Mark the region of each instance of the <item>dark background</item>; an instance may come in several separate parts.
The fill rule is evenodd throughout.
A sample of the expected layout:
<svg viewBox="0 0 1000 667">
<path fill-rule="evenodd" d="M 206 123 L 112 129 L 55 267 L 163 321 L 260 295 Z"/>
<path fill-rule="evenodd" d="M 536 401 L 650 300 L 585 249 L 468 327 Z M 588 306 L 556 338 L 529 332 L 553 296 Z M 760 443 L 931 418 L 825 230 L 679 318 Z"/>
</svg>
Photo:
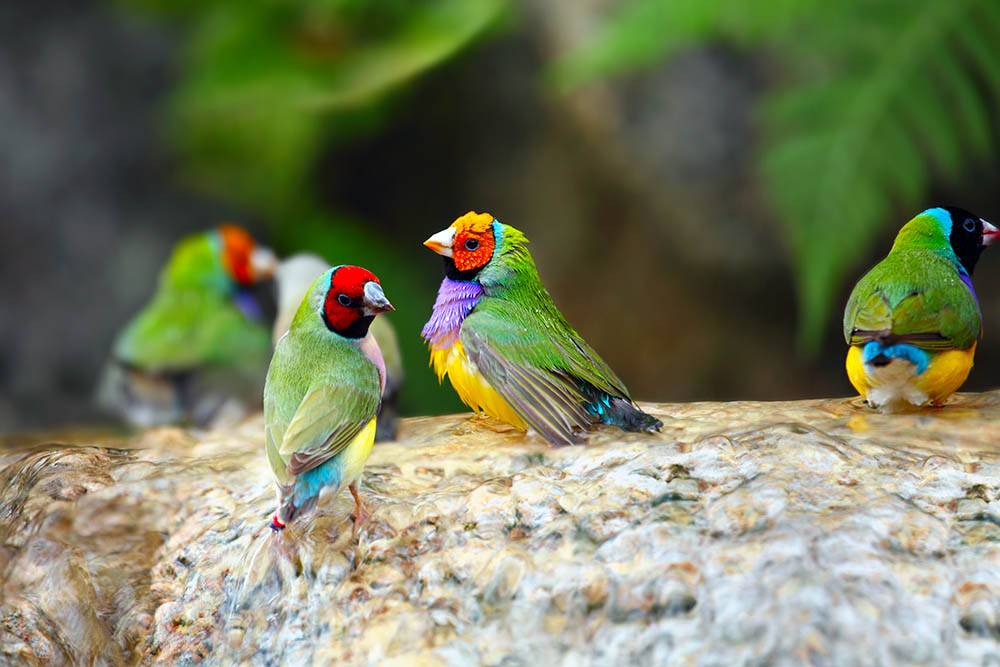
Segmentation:
<svg viewBox="0 0 1000 667">
<path fill-rule="evenodd" d="M 325 228 L 322 252 L 335 263 L 358 260 L 336 256 L 339 233 L 379 276 L 399 312 L 393 315 L 407 356 L 409 382 L 402 399 L 408 414 L 460 410 L 449 385 L 438 389 L 419 336 L 441 277 L 439 261 L 420 242 L 468 210 L 487 211 L 526 233 L 544 281 L 568 319 L 615 368 L 639 400 L 781 399 L 852 394 L 844 371 L 840 316 L 853 280 L 887 251 L 897 228 L 921 209 L 938 202 L 960 204 L 987 218 L 1000 218 L 997 168 L 990 158 L 972 157 L 959 173 L 930 168 L 932 179 L 912 202 L 897 201 L 875 233 L 875 244 L 862 244 L 811 355 L 798 342 L 796 287 L 787 241 L 762 186 L 756 160 L 761 138 L 755 109 L 759 99 L 780 79 L 781 63 L 772 54 L 715 40 L 681 49 L 672 57 L 563 93 L 545 85 L 544 71 L 573 35 L 573 26 L 600 14 L 585 3 L 518 3 L 515 18 L 507 18 L 454 56 L 415 76 L 377 117 L 322 147 L 307 174 L 308 186 L 330 217 L 303 227 L 301 216 L 212 192 L 185 179 L 186 157 L 165 129 L 171 92 L 184 74 L 179 52 L 187 27 L 114 4 L 52 1 L 38 6 L 0 4 L 0 428 L 6 430 L 99 420 L 90 396 L 115 332 L 149 297 L 159 269 L 178 237 L 228 218 L 246 225 L 281 254 L 313 248 L 304 229 Z M 986 252 L 975 276 L 987 329 L 967 390 L 994 388 L 1000 369 L 1000 264 L 996 249 Z M 995 104 L 987 109 L 995 128 Z"/>
</svg>

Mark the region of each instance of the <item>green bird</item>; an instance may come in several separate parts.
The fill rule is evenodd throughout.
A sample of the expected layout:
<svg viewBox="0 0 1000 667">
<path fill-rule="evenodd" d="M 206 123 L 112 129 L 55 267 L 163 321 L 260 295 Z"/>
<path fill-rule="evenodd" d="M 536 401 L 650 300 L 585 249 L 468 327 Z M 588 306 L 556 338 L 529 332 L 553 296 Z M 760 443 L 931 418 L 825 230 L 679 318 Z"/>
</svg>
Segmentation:
<svg viewBox="0 0 1000 667">
<path fill-rule="evenodd" d="M 270 250 L 257 245 L 245 229 L 226 223 L 213 230 L 189 236 L 178 243 L 160 275 L 154 297 L 115 338 L 110 361 L 99 389 L 99 400 L 137 426 L 193 421 L 203 425 L 213 420 L 224 406 L 232 406 L 232 396 L 258 401 L 271 350 L 268 303 L 273 302 L 271 278 L 278 263 Z"/>
<path fill-rule="evenodd" d="M 477 412 L 485 413 L 526 431 L 529 427 L 556 446 L 580 442 L 585 431 L 597 423 L 611 424 L 628 431 L 653 431 L 662 427 L 662 422 L 637 408 L 623 382 L 566 321 L 543 286 L 521 232 L 496 220 L 492 215 L 470 212 L 427 240 L 425 245 L 444 257 L 445 274 L 431 316 L 421 333 L 430 347 L 431 363 L 440 379 L 447 375 L 461 400 Z"/>
<path fill-rule="evenodd" d="M 316 255 L 301 252 L 281 261 L 274 278 L 278 289 L 278 312 L 274 325 L 272 335 L 275 343 L 287 332 L 303 298 L 317 276 L 331 268 L 330 264 Z M 404 379 L 404 373 L 402 355 L 395 330 L 388 317 L 378 317 L 372 321 L 370 330 L 382 354 L 385 363 L 386 379 L 379 412 L 375 437 L 376 442 L 394 440 L 398 432 L 398 398 Z"/>
<path fill-rule="evenodd" d="M 963 209 L 939 206 L 923 211 L 900 229 L 889 255 L 862 277 L 852 292 L 844 314 L 844 337 L 849 346 L 846 368 L 850 382 L 872 407 L 894 410 L 907 405 L 940 405 L 964 383 L 971 369 L 982 326 L 979 303 L 970 278 L 983 249 L 1000 237 L 1000 229 Z"/>
<path fill-rule="evenodd" d="M 293 319 L 287 333 L 279 340 L 269 367 L 264 390 L 265 450 L 278 490 L 278 509 L 269 524 L 276 532 L 297 517 L 308 513 L 315 505 L 321 491 L 329 487 L 338 493 L 347 486 L 356 500 L 355 532 L 365 516 L 356 485 L 373 445 L 377 422 L 376 416 L 385 382 L 385 364 L 369 328 L 376 314 L 393 310 L 377 278 L 368 270 L 354 266 L 338 266 L 323 273 L 313 282 Z"/>
</svg>

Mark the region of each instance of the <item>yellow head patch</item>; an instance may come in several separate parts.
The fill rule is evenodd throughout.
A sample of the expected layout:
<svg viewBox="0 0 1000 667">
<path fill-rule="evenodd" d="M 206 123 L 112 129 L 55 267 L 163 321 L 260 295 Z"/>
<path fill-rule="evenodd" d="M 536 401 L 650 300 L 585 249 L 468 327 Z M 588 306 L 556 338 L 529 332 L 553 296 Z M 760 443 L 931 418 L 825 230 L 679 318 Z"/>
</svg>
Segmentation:
<svg viewBox="0 0 1000 667">
<path fill-rule="evenodd" d="M 489 230 L 490 226 L 495 218 L 491 214 L 485 213 L 482 214 L 471 211 L 466 214 L 458 218 L 452 223 L 451 227 L 455 228 L 456 233 L 463 231 L 468 233 L 479 234 L 484 233 Z"/>
</svg>

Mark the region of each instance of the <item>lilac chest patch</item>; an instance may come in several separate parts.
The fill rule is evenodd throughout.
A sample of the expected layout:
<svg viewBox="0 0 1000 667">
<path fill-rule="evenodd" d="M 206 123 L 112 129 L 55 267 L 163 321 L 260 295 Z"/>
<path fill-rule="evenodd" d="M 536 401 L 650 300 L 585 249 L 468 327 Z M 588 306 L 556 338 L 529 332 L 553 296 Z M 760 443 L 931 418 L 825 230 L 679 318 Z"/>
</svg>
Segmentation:
<svg viewBox="0 0 1000 667">
<path fill-rule="evenodd" d="M 446 349 L 452 346 L 458 338 L 461 325 L 463 320 L 482 298 L 483 290 L 477 283 L 464 281 L 455 281 L 445 277 L 440 286 L 430 319 L 422 329 L 422 336 L 433 349 Z"/>
</svg>

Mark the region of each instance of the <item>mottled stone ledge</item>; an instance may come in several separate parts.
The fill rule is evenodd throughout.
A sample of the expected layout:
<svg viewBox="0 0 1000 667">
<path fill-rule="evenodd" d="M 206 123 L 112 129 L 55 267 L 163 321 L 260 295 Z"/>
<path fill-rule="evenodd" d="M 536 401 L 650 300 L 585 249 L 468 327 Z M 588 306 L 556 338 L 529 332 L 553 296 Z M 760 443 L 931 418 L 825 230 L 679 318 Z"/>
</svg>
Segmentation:
<svg viewBox="0 0 1000 667">
<path fill-rule="evenodd" d="M 873 414 L 856 400 L 648 405 L 667 425 L 653 437 L 602 430 L 585 446 L 559 449 L 468 415 L 404 420 L 400 442 L 376 445 L 362 487 L 372 514 L 355 543 L 350 537 L 350 496 L 325 499 L 312 521 L 274 536 L 265 527 L 275 500 L 263 459 L 259 417 L 230 432 L 151 431 L 108 450 L 106 442 L 0 451 L 0 573 L 0 660 L 38 664 L 61 661 L 286 664 L 326 663 L 471 664 L 626 664 L 991 664 L 1000 657 L 1000 393 L 962 395 L 945 409 L 900 415 Z"/>
</svg>

